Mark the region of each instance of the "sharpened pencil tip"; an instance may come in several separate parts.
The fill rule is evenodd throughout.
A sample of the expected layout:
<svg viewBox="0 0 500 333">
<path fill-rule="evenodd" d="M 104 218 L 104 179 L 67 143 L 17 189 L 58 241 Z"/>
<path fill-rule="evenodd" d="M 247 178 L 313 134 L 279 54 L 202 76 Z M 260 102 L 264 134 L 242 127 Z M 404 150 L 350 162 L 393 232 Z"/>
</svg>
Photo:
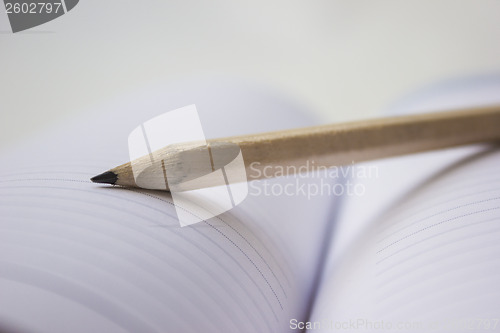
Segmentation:
<svg viewBox="0 0 500 333">
<path fill-rule="evenodd" d="M 97 183 L 115 184 L 118 178 L 118 177 L 115 173 L 111 171 L 107 171 L 92 178 L 91 179 L 92 182 Z"/>
</svg>

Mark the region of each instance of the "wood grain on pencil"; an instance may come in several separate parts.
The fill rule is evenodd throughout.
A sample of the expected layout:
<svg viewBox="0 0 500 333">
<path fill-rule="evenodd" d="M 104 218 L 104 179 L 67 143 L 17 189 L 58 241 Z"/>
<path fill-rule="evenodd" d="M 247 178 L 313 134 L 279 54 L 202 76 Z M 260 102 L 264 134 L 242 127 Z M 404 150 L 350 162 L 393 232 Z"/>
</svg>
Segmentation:
<svg viewBox="0 0 500 333">
<path fill-rule="evenodd" d="M 389 157 L 476 143 L 500 141 L 500 106 L 492 106 L 472 109 L 391 117 L 370 120 L 320 126 L 216 139 L 207 141 L 211 149 L 226 149 L 222 143 L 235 143 L 241 148 L 249 180 L 269 176 L 269 170 L 273 170 L 275 166 L 294 166 L 286 169 L 292 171 L 302 166 L 310 166 L 313 161 L 315 166 L 330 167 Z M 108 178 L 116 174 L 116 181 L 97 181 L 119 185 L 136 187 L 130 162 L 111 169 L 108 173 Z M 155 159 L 163 159 L 165 163 L 179 163 L 167 148 L 152 153 Z M 266 172 L 254 172 L 266 168 Z M 186 163 L 185 158 L 181 163 Z"/>
</svg>

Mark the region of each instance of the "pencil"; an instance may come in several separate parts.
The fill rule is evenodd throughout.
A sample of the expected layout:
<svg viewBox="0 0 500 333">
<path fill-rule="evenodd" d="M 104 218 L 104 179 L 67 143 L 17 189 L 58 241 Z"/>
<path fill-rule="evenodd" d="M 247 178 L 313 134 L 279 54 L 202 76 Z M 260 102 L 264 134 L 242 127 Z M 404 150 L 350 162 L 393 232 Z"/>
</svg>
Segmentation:
<svg viewBox="0 0 500 333">
<path fill-rule="evenodd" d="M 284 169 L 289 174 L 313 165 L 319 168 L 339 166 L 371 160 L 477 143 L 500 141 L 500 105 L 449 111 L 391 117 L 295 129 L 207 140 L 205 148 L 211 154 L 233 156 L 235 146 L 241 150 L 248 180 L 267 178 L 276 176 L 279 169 L 281 176 Z M 178 145 L 174 147 L 169 146 L 153 152 L 151 156 L 123 164 L 92 178 L 92 182 L 134 187 L 139 187 L 134 178 L 132 164 L 148 164 L 152 157 L 163 165 L 162 170 L 151 171 L 149 183 L 162 182 L 157 186 L 140 186 L 146 188 L 169 190 L 173 186 L 165 183 L 166 179 L 165 170 L 175 170 L 183 176 L 172 177 L 180 181 L 201 176 L 208 171 L 198 167 L 203 149 L 192 145 Z M 201 182 L 197 186 L 202 187 L 214 185 Z"/>
</svg>

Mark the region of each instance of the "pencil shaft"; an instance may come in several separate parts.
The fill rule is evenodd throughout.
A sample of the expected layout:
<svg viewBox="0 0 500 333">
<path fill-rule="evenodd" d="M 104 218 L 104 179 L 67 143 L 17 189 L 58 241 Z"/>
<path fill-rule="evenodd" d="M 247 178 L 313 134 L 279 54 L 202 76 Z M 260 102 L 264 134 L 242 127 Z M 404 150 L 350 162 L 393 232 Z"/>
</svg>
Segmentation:
<svg viewBox="0 0 500 333">
<path fill-rule="evenodd" d="M 244 159 L 248 180 L 272 177 L 277 173 L 282 174 L 285 166 L 287 172 L 291 173 L 311 166 L 322 167 L 330 167 L 395 156 L 482 142 L 500 141 L 500 106 L 453 111 L 402 116 L 289 130 L 208 140 L 209 145 L 214 149 L 225 149 L 223 144 L 219 147 L 218 143 L 236 143 L 240 148 Z M 118 175 L 117 185 L 135 186 L 130 164 L 128 163 L 111 170 Z M 166 152 L 159 151 L 154 153 L 160 160 Z"/>
</svg>

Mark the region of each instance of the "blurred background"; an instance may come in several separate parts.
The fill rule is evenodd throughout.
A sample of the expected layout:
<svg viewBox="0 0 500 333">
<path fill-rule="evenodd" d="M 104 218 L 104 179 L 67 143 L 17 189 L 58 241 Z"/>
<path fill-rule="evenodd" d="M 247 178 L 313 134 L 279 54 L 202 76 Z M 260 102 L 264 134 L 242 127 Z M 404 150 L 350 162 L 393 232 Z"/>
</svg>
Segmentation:
<svg viewBox="0 0 500 333">
<path fill-rule="evenodd" d="M 305 105 L 325 122 L 351 120 L 380 115 L 384 109 L 403 96 L 433 83 L 474 75 L 500 73 L 500 0 L 467 1 L 447 0 L 421 1 L 337 1 L 333 0 L 241 1 L 170 1 L 82 0 L 71 12 L 53 21 L 24 32 L 12 34 L 4 9 L 0 9 L 0 147 L 35 134 L 57 121 L 72 117 L 110 98 L 133 92 L 160 81 L 173 83 L 181 79 L 212 76 L 233 77 L 269 87 Z"/>
</svg>

